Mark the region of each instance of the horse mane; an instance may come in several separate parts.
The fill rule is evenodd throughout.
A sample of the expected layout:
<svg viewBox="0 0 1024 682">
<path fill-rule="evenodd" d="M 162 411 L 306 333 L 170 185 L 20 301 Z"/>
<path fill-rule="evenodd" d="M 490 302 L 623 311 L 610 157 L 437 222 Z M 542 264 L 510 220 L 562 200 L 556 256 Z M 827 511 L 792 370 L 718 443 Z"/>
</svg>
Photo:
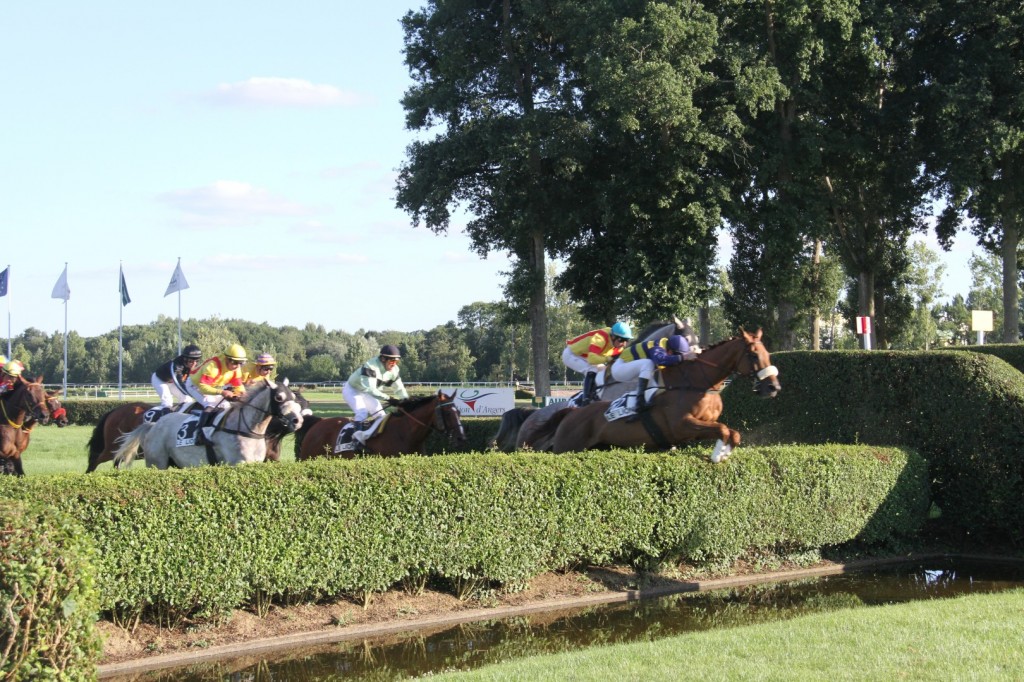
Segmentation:
<svg viewBox="0 0 1024 682">
<path fill-rule="evenodd" d="M 432 395 L 417 397 L 412 397 L 402 400 L 399 405 L 402 409 L 408 411 L 416 409 L 436 399 L 437 395 Z"/>
</svg>

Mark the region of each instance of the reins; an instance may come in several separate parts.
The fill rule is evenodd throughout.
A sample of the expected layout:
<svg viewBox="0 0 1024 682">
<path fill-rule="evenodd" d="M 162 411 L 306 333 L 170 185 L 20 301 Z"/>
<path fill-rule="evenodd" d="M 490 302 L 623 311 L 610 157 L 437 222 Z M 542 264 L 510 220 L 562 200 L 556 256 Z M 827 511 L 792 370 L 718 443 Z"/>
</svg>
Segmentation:
<svg viewBox="0 0 1024 682">
<path fill-rule="evenodd" d="M 219 430 L 225 433 L 251 439 L 258 439 L 266 437 L 265 432 L 262 434 L 255 432 L 245 417 L 244 410 L 246 406 L 250 407 L 264 415 L 275 416 L 280 416 L 280 414 L 274 414 L 272 407 L 275 403 L 271 397 L 271 409 L 266 409 L 247 401 L 238 406 L 239 414 L 239 421 L 246 431 L 222 427 Z M 270 393 L 274 390 L 267 385 L 265 392 Z"/>
<path fill-rule="evenodd" d="M 16 423 L 12 421 L 6 409 L 7 400 L 0 400 L 0 410 L 3 414 L 5 420 L 10 427 L 19 430 L 31 431 L 35 425 L 34 421 L 29 427 L 24 428 L 25 421 L 31 421 L 36 418 L 33 411 L 44 403 L 38 402 L 30 406 L 25 398 L 25 394 L 32 395 L 27 387 L 20 387 L 14 391 L 22 390 L 23 394 L 20 398 L 22 402 L 21 408 L 29 417 L 23 417 L 20 422 Z"/>
</svg>

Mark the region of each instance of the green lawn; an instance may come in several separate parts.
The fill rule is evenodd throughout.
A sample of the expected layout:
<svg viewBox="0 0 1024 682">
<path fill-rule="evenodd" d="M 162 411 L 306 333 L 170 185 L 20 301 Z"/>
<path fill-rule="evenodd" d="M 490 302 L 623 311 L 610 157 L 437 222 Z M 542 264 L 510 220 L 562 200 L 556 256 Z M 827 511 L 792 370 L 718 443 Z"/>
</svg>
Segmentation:
<svg viewBox="0 0 1024 682">
<path fill-rule="evenodd" d="M 1019 680 L 1024 678 L 1024 589 L 1009 592 L 822 613 L 787 621 L 684 635 L 659 640 L 590 648 L 574 652 L 528 658 L 466 672 L 431 676 L 435 680 L 615 680 Z"/>
</svg>

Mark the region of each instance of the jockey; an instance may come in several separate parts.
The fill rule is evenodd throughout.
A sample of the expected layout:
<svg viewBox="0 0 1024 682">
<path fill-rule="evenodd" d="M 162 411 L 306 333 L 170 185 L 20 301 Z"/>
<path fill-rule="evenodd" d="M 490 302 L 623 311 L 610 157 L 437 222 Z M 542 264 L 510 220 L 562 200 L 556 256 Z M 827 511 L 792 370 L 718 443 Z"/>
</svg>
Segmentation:
<svg viewBox="0 0 1024 682">
<path fill-rule="evenodd" d="M 246 351 L 240 344 L 231 344 L 223 354 L 208 359 L 195 372 L 190 375 L 186 387 L 188 394 L 198 402 L 208 407 L 227 409 L 231 402 L 240 399 L 245 392 L 245 388 L 242 382 L 242 368 L 246 361 Z"/>
<path fill-rule="evenodd" d="M 21 362 L 16 360 L 10 360 L 4 364 L 0 370 L 0 393 L 4 393 L 11 389 L 18 380 L 25 368 Z"/>
<path fill-rule="evenodd" d="M 190 344 L 185 346 L 181 354 L 168 362 L 160 365 L 151 376 L 151 382 L 160 400 L 160 405 L 165 413 L 174 407 L 175 401 L 185 404 L 193 403 L 194 399 L 188 394 L 186 383 L 189 377 L 196 369 L 202 359 L 201 349 L 196 345 Z"/>
<path fill-rule="evenodd" d="M 401 356 L 399 349 L 395 345 L 387 344 L 382 347 L 378 356 L 369 360 L 352 374 L 343 387 L 343 396 L 353 411 L 357 430 L 353 434 L 353 439 L 364 445 L 374 422 L 383 412 L 382 402 L 394 406 L 398 401 L 410 397 L 400 377 L 399 361 Z M 389 396 L 381 387 L 393 390 L 394 396 Z"/>
<path fill-rule="evenodd" d="M 636 343 L 622 351 L 611 367 L 612 378 L 617 381 L 626 382 L 638 379 L 636 412 L 644 411 L 648 407 L 645 395 L 656 368 L 665 367 L 677 364 L 685 359 L 694 359 L 697 355 L 691 351 L 687 339 L 681 335 L 674 335 L 667 338 Z"/>
<path fill-rule="evenodd" d="M 248 386 L 258 382 L 270 380 L 274 380 L 274 371 L 276 367 L 276 361 L 270 353 L 260 353 L 253 362 L 246 364 L 242 371 L 244 385 Z"/>
<path fill-rule="evenodd" d="M 596 384 L 597 372 L 604 370 L 606 362 L 616 357 L 634 336 L 628 324 L 620 321 L 609 327 L 593 330 L 569 340 L 562 354 L 562 360 L 565 366 L 585 375 L 580 406 L 584 406 L 597 399 Z"/>
</svg>

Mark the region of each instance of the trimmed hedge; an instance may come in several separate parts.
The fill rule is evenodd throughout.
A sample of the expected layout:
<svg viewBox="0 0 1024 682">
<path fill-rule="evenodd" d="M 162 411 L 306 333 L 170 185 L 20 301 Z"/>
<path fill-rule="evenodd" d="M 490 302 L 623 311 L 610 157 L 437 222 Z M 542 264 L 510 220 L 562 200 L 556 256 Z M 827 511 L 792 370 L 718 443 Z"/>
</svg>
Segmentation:
<svg viewBox="0 0 1024 682">
<path fill-rule="evenodd" d="M 60 680 L 93 679 L 101 651 L 100 641 L 94 626 L 99 605 L 95 571 L 91 564 L 91 545 L 79 526 L 63 515 L 37 505 L 0 499 L 0 678 L 7 680 Z"/>
<path fill-rule="evenodd" d="M 933 494 L 948 526 L 993 541 L 1024 542 L 1024 390 L 1024 375 L 993 354 L 938 351 L 921 352 L 847 351 L 821 353 L 799 351 L 773 354 L 783 389 L 774 400 L 762 400 L 753 395 L 746 379 L 736 379 L 723 394 L 725 409 L 721 421 L 745 433 L 752 442 L 855 443 L 912 447 L 930 462 L 933 480 Z"/>
<path fill-rule="evenodd" d="M 713 466 L 696 451 L 651 455 L 620 451 L 571 455 L 456 455 L 391 459 L 323 460 L 296 464 L 162 471 L 137 468 L 121 472 L 0 480 L 1 496 L 39 500 L 77 518 L 98 548 L 97 570 L 102 609 L 128 619 L 146 611 L 171 625 L 187 617 L 215 617 L 232 608 L 265 600 L 309 599 L 380 592 L 406 578 L 480 579 L 515 587 L 544 572 L 577 564 L 622 561 L 647 565 L 665 560 L 701 561 L 734 558 L 748 551 L 796 551 L 856 541 L 875 544 L 915 534 L 924 522 L 929 504 L 927 465 L 917 454 L 892 448 L 828 446 L 808 450 L 795 447 L 748 449 L 725 465 Z"/>
</svg>

